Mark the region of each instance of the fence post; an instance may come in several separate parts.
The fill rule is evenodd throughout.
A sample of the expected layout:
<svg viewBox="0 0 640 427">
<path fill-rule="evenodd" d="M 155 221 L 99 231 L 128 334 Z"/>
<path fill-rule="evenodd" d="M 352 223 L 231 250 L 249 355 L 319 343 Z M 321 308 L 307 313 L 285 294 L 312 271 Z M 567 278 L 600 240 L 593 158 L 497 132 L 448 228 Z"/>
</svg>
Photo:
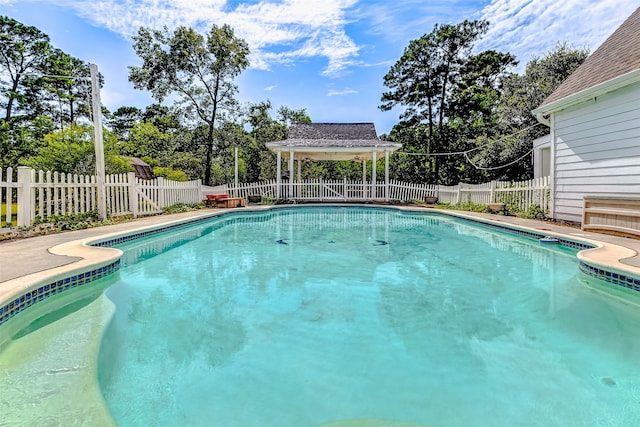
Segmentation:
<svg viewBox="0 0 640 427">
<path fill-rule="evenodd" d="M 138 199 L 136 183 L 135 172 L 128 172 L 127 177 L 128 182 L 129 202 L 130 208 L 134 219 L 138 217 Z"/>
<path fill-rule="evenodd" d="M 460 204 L 461 202 L 462 186 L 464 185 L 460 182 L 459 182 L 457 190 L 456 200 L 456 204 Z"/>
<path fill-rule="evenodd" d="M 33 210 L 31 194 L 32 184 L 32 168 L 24 166 L 19 166 L 17 175 L 18 183 L 20 184 L 17 190 L 17 227 L 26 227 L 31 225 L 31 211 Z M 10 198 L 7 202 L 8 211 L 11 209 L 11 201 Z"/>
<path fill-rule="evenodd" d="M 343 198 L 346 200 L 348 197 L 348 188 L 347 183 L 347 179 L 346 175 L 343 179 Z"/>
<path fill-rule="evenodd" d="M 496 203 L 495 197 L 496 181 L 494 180 L 493 179 L 490 183 L 490 203 Z"/>
<path fill-rule="evenodd" d="M 166 186 L 164 177 L 157 177 L 158 195 L 158 208 L 162 210 L 165 206 L 165 186 Z"/>
</svg>

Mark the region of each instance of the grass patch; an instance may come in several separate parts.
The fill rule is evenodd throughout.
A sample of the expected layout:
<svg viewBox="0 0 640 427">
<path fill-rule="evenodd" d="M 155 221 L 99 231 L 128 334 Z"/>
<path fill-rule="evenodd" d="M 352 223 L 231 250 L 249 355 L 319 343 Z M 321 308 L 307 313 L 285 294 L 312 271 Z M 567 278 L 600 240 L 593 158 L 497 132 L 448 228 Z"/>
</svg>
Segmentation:
<svg viewBox="0 0 640 427">
<path fill-rule="evenodd" d="M 0 206 L 0 228 L 9 227 L 15 227 L 17 224 L 17 204 L 13 202 L 10 206 L 10 210 L 12 219 L 11 223 L 6 223 L 7 209 L 7 204 L 3 202 Z"/>
</svg>

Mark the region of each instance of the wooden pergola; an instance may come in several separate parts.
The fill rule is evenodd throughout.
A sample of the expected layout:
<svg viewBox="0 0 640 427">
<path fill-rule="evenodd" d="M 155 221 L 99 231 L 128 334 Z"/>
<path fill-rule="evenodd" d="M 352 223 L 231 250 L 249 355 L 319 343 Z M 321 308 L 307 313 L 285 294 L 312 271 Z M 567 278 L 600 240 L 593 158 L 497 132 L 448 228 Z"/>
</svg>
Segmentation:
<svg viewBox="0 0 640 427">
<path fill-rule="evenodd" d="M 301 181 L 301 164 L 305 161 L 354 161 L 362 163 L 363 177 L 363 183 L 366 182 L 366 161 L 372 161 L 372 193 L 375 197 L 376 193 L 377 177 L 376 162 L 383 154 L 385 158 L 385 199 L 389 199 L 389 158 L 391 153 L 400 148 L 402 144 L 379 140 L 373 123 L 298 123 L 291 124 L 287 140 L 270 142 L 265 145 L 277 154 L 277 198 L 281 198 L 282 174 L 282 160 L 288 161 L 289 179 L 289 194 L 293 194 L 294 176 L 294 162 L 298 160 L 298 181 Z"/>
</svg>

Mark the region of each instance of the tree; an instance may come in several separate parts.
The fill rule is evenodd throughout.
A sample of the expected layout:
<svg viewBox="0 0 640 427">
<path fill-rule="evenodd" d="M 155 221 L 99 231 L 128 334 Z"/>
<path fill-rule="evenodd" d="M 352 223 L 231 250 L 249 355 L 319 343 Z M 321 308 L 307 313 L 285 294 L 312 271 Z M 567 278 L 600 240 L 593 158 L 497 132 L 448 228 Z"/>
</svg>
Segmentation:
<svg viewBox="0 0 640 427">
<path fill-rule="evenodd" d="M 0 78 L 9 78 L 8 87 L 3 80 L 0 94 L 5 98 L 2 102 L 5 112 L 4 121 L 10 124 L 16 104 L 24 100 L 25 90 L 23 83 L 29 77 L 29 73 L 39 70 L 45 62 L 51 50 L 48 36 L 35 27 L 25 25 L 13 19 L 0 15 Z"/>
<path fill-rule="evenodd" d="M 281 106 L 277 111 L 277 121 L 288 128 L 289 128 L 293 122 L 311 123 L 311 120 L 306 111 L 306 109 L 301 109 L 295 110 L 285 106 Z"/>
<path fill-rule="evenodd" d="M 248 109 L 248 123 L 251 128 L 248 143 L 243 149 L 243 156 L 246 166 L 246 179 L 250 182 L 271 179 L 276 175 L 276 155 L 266 147 L 265 143 L 287 139 L 289 126 L 295 122 L 312 122 L 304 109 L 295 110 L 285 106 L 280 106 L 276 113 L 276 119 L 273 119 L 270 113 L 272 103 L 269 100 L 250 105 Z"/>
<path fill-rule="evenodd" d="M 173 135 L 163 132 L 150 122 L 140 122 L 134 124 L 131 129 L 129 139 L 120 143 L 119 148 L 120 153 L 124 155 L 143 158 L 164 159 L 176 150 L 176 142 Z"/>
<path fill-rule="evenodd" d="M 131 130 L 135 124 L 141 120 L 142 116 L 142 112 L 139 108 L 131 106 L 121 106 L 115 111 L 107 115 L 106 120 L 106 124 L 111 130 L 122 141 L 126 141 L 129 139 Z"/>
<path fill-rule="evenodd" d="M 47 171 L 54 171 L 85 175 L 92 175 L 95 170 L 95 152 L 92 127 L 87 125 L 73 125 L 66 129 L 48 134 L 44 136 L 44 145 L 39 149 L 37 154 L 23 162 L 24 165 Z M 105 162 L 106 172 L 110 174 L 128 172 L 132 167 L 118 156 L 115 150 L 116 144 L 116 137 L 110 132 L 106 130 L 104 134 Z"/>
<path fill-rule="evenodd" d="M 533 168 L 528 154 L 532 148 L 532 141 L 548 133 L 548 128 L 538 123 L 531 111 L 542 103 L 589 55 L 589 50 L 584 48 L 573 48 L 565 42 L 556 44 L 555 48 L 542 57 L 533 57 L 527 64 L 523 74 L 512 74 L 502 80 L 502 90 L 496 110 L 496 127 L 499 132 L 492 140 L 481 141 L 485 148 L 475 153 L 472 161 L 480 166 L 490 168 L 514 163 L 510 166 L 488 171 L 490 179 L 511 180 L 530 179 L 533 175 Z"/>
<path fill-rule="evenodd" d="M 66 123 L 75 124 L 78 117 L 89 117 L 90 105 L 89 99 L 90 95 L 89 83 L 90 77 L 90 67 L 88 63 L 67 54 L 61 50 L 53 48 L 43 63 L 43 75 L 31 77 L 25 82 L 29 87 L 26 98 L 29 100 L 28 104 L 36 107 L 39 114 L 45 113 L 53 118 L 54 122 L 59 124 L 59 129 L 63 129 Z M 99 83 L 101 87 L 104 79 L 100 74 Z"/>
<path fill-rule="evenodd" d="M 405 149 L 424 154 L 465 150 L 471 145 L 470 138 L 489 129 L 499 95 L 500 82 L 507 69 L 516 63 L 513 55 L 494 51 L 486 51 L 472 56 L 473 45 L 488 29 L 488 21 L 465 21 L 455 25 L 436 25 L 430 33 L 410 42 L 401 57 L 384 77 L 384 83 L 390 90 L 382 94 L 380 109 L 386 112 L 399 105 L 403 108 L 400 126 L 391 136 L 405 145 Z M 462 164 L 463 157 L 422 157 L 420 166 L 413 159 L 404 163 L 413 170 L 427 170 L 427 175 L 420 178 L 441 183 L 451 183 L 468 176 Z M 406 131 L 405 127 L 417 127 L 419 132 Z"/>
<path fill-rule="evenodd" d="M 224 120 L 224 115 L 229 114 L 238 105 L 235 97 L 237 90 L 234 80 L 249 64 L 248 60 L 249 50 L 247 43 L 234 35 L 233 29 L 227 25 L 220 27 L 213 25 L 206 37 L 189 28 L 181 26 L 172 33 L 165 27 L 163 31 L 153 30 L 142 27 L 134 38 L 134 50 L 143 61 L 142 67 L 130 67 L 129 80 L 133 83 L 135 88 L 149 90 L 154 98 L 161 102 L 169 95 L 178 94 L 178 105 L 185 113 L 185 117 L 192 117 L 207 127 L 205 171 L 204 181 L 208 186 L 211 182 L 211 170 L 215 141 L 215 133 L 219 120 Z"/>
</svg>

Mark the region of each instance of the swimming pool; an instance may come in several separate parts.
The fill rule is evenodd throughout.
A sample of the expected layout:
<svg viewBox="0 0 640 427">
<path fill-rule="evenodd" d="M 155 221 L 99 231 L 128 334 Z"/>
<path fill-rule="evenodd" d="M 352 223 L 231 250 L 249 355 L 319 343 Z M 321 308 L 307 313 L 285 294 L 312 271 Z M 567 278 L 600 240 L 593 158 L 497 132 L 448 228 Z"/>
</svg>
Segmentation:
<svg viewBox="0 0 640 427">
<path fill-rule="evenodd" d="M 22 380 L 30 387 L 42 377 L 51 382 L 37 386 L 44 399 L 61 385 L 58 381 L 74 375 L 75 365 L 39 372 L 30 361 L 19 362 L 16 351 L 37 347 L 50 358 L 79 358 L 78 368 L 97 360 L 99 386 L 111 414 L 120 425 L 317 425 L 345 420 L 380 419 L 425 425 L 633 425 L 640 420 L 640 379 L 635 361 L 639 348 L 637 307 L 599 294 L 582 285 L 574 249 L 542 245 L 532 238 L 512 236 L 450 217 L 374 209 L 349 208 L 297 209 L 226 217 L 123 245 L 123 266 L 118 275 L 104 280 L 105 293 L 92 293 L 62 314 L 41 320 L 0 354 L 0 390 L 15 392 Z M 84 339 L 102 348 L 97 356 L 80 343 Z M 69 346 L 86 348 L 81 356 L 66 353 Z"/>
</svg>

